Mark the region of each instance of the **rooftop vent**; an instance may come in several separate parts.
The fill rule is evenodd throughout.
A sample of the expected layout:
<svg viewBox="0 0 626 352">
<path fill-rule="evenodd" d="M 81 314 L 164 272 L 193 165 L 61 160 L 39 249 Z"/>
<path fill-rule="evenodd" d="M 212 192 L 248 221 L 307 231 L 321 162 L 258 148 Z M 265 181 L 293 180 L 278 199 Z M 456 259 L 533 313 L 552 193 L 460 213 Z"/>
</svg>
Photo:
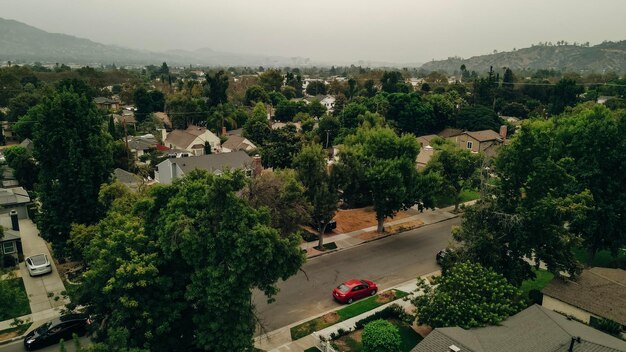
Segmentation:
<svg viewBox="0 0 626 352">
<path fill-rule="evenodd" d="M 449 352 L 460 352 L 461 350 L 460 348 L 454 345 L 450 345 L 449 348 Z"/>
</svg>

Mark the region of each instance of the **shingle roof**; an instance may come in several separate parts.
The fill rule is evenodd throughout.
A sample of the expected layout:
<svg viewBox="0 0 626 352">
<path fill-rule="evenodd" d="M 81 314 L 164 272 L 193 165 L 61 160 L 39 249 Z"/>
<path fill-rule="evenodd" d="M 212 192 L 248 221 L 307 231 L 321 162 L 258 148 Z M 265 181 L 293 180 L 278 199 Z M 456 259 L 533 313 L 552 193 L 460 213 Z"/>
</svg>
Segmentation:
<svg viewBox="0 0 626 352">
<path fill-rule="evenodd" d="M 19 145 L 19 146 L 24 148 L 28 151 L 32 153 L 34 148 L 34 145 L 32 141 L 28 138 L 25 138 Z"/>
<path fill-rule="evenodd" d="M 158 142 L 153 135 L 145 135 L 143 136 L 132 136 L 128 137 L 128 145 L 130 150 L 144 150 L 155 149 Z"/>
<path fill-rule="evenodd" d="M 580 337 L 582 342 L 574 344 L 574 352 L 611 352 L 626 351 L 626 342 L 578 322 L 570 320 L 560 314 L 537 305 L 534 305 L 526 309 L 502 322 L 500 326 L 492 326 L 467 330 L 458 327 L 442 328 L 436 329 L 414 348 L 411 352 L 449 352 L 451 344 L 459 347 L 461 352 L 528 352 L 566 352 L 571 342 L 572 337 Z"/>
<path fill-rule="evenodd" d="M 143 179 L 138 175 L 134 174 L 122 169 L 118 168 L 116 168 L 113 173 L 113 177 L 122 183 L 132 188 L 142 183 Z"/>
<path fill-rule="evenodd" d="M 225 148 L 229 149 L 233 151 L 239 150 L 256 149 L 256 146 L 250 141 L 240 136 L 234 135 L 230 135 L 232 136 L 229 136 L 227 141 L 222 144 L 222 147 Z"/>
<path fill-rule="evenodd" d="M 484 130 L 480 131 L 474 131 L 470 132 L 470 131 L 463 132 L 475 139 L 481 142 L 493 140 L 501 139 L 501 136 L 496 132 L 492 130 Z"/>
<path fill-rule="evenodd" d="M 105 97 L 97 97 L 93 99 L 94 103 L 99 104 L 119 104 L 119 102 L 115 100 L 110 99 Z"/>
<path fill-rule="evenodd" d="M 24 204 L 30 202 L 30 198 L 26 190 L 22 187 L 16 187 L 8 189 L 0 188 L 0 204 L 1 206 L 17 204 Z"/>
<path fill-rule="evenodd" d="M 174 130 L 168 133 L 164 143 L 167 146 L 172 145 L 176 147 L 183 148 L 187 148 L 198 136 L 191 134 L 184 130 Z"/>
<path fill-rule="evenodd" d="M 163 124 L 169 128 L 173 127 L 172 126 L 171 120 L 167 114 L 163 112 L 156 112 L 152 114 L 154 115 L 154 116 L 163 122 Z"/>
<path fill-rule="evenodd" d="M 207 155 L 188 157 L 174 158 L 164 161 L 174 163 L 180 167 L 185 174 L 195 169 L 201 169 L 206 170 L 212 173 L 222 172 L 226 169 L 241 169 L 250 168 L 252 164 L 252 159 L 248 154 L 243 151 L 237 151 L 229 153 L 211 154 Z"/>
<path fill-rule="evenodd" d="M 440 135 L 438 136 L 445 138 L 447 138 L 459 135 L 464 132 L 463 131 L 459 129 L 450 128 L 446 128 L 437 134 Z"/>
<path fill-rule="evenodd" d="M 576 281 L 553 280 L 541 291 L 546 295 L 557 299 L 568 304 L 604 318 L 610 319 L 626 326 L 626 271 L 621 269 L 601 268 L 598 267 L 584 270 Z"/>
</svg>

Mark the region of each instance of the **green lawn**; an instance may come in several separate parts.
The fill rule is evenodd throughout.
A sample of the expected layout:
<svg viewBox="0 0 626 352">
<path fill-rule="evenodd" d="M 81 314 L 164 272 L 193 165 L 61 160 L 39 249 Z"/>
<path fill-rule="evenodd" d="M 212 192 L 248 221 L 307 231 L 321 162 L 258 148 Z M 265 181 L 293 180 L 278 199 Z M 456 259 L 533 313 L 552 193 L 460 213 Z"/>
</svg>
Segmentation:
<svg viewBox="0 0 626 352">
<path fill-rule="evenodd" d="M 337 311 L 340 319 L 338 321 L 331 323 L 326 323 L 322 317 L 314 319 L 293 327 L 290 329 L 292 340 L 296 340 L 308 335 L 313 332 L 321 330 L 327 327 L 369 311 L 388 302 L 376 302 L 378 295 L 376 295 L 349 305 Z M 405 297 L 408 293 L 398 290 L 392 290 L 395 292 L 395 296 L 394 300 Z"/>
<path fill-rule="evenodd" d="M 435 197 L 435 207 L 442 208 L 454 205 L 454 201 L 453 197 L 442 195 Z M 477 199 L 480 197 L 480 193 L 476 190 L 463 190 L 461 193 L 461 204 L 468 201 Z"/>
<path fill-rule="evenodd" d="M 401 345 L 401 352 L 410 352 L 423 338 L 409 326 L 405 323 L 399 322 L 401 321 L 391 321 L 398 329 L 402 340 Z"/>
<path fill-rule="evenodd" d="M 536 289 L 540 291 L 554 278 L 554 274 L 542 269 L 533 269 L 533 273 L 534 271 L 537 277 L 533 280 L 526 280 L 522 282 L 521 288 L 524 297 L 528 297 L 528 294 L 531 290 Z"/>
<path fill-rule="evenodd" d="M 622 268 L 626 269 L 626 250 L 623 250 L 615 257 L 612 256 L 610 251 L 604 250 L 600 251 L 596 253 L 595 258 L 592 259 L 589 254 L 585 249 L 581 248 L 574 251 L 576 257 L 578 261 L 588 266 L 607 267 L 614 267 L 612 268 L 620 267 L 620 265 L 615 265 L 621 262 Z"/>
<path fill-rule="evenodd" d="M 0 313 L 0 320 L 5 320 L 19 317 L 31 313 L 28 297 L 22 280 L 21 278 L 15 278 L 13 279 L 3 280 L 1 289 L 6 291 L 2 295 L 6 295 L 7 299 L 10 299 L 10 303 L 6 302 L 3 303 L 3 309 Z"/>
</svg>

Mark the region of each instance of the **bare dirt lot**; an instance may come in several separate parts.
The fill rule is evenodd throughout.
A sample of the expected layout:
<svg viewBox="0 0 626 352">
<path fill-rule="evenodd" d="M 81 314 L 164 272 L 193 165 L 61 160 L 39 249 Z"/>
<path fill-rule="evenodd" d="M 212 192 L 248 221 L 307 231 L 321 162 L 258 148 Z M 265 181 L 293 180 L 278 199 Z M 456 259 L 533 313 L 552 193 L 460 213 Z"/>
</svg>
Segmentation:
<svg viewBox="0 0 626 352">
<path fill-rule="evenodd" d="M 337 228 L 333 231 L 336 233 L 346 233 L 377 225 L 376 218 L 376 213 L 372 207 L 363 208 L 344 210 L 339 210 L 334 218 L 337 223 Z M 389 218 L 385 220 L 385 223 L 408 217 L 419 213 L 415 210 L 409 209 L 410 210 L 398 212 L 394 218 Z"/>
</svg>

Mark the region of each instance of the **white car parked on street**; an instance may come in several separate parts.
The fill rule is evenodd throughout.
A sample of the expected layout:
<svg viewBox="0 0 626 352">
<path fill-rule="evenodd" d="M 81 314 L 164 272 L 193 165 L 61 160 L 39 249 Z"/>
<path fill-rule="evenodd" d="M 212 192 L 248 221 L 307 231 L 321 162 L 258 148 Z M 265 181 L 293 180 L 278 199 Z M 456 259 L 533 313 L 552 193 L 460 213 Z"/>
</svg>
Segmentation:
<svg viewBox="0 0 626 352">
<path fill-rule="evenodd" d="M 25 258 L 26 266 L 30 275 L 30 276 L 34 276 L 41 275 L 52 272 L 51 264 L 46 254 L 39 254 Z"/>
</svg>

